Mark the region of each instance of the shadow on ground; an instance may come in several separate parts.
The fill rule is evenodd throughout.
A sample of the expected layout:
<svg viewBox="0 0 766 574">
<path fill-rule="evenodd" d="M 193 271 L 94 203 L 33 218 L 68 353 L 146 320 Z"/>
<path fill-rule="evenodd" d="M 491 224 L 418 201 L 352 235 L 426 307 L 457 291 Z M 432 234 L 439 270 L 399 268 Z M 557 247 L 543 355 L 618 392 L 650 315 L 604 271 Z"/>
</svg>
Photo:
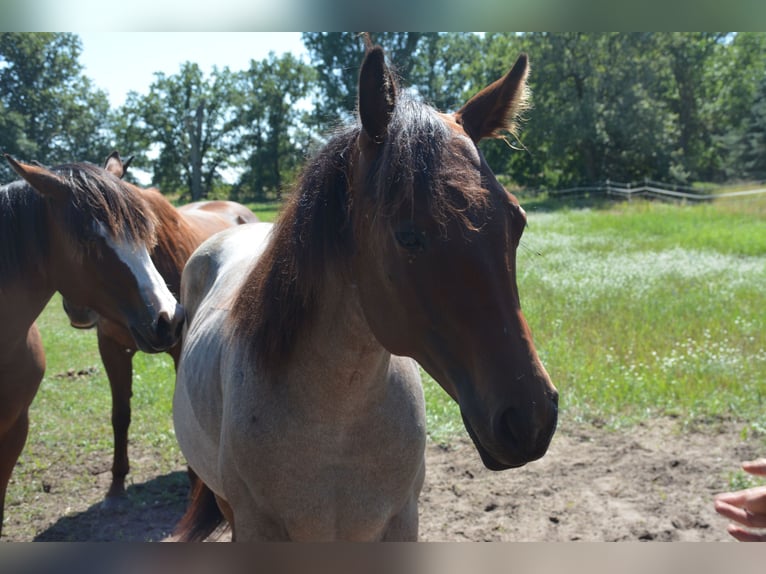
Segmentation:
<svg viewBox="0 0 766 574">
<path fill-rule="evenodd" d="M 185 472 L 178 471 L 163 475 L 146 482 L 130 486 L 127 490 L 125 499 L 108 506 L 101 502 L 93 505 L 83 512 L 68 515 L 59 519 L 50 527 L 35 537 L 34 541 L 96 542 L 119 541 L 149 542 L 162 540 L 170 534 L 186 508 L 189 490 L 189 479 Z"/>
</svg>

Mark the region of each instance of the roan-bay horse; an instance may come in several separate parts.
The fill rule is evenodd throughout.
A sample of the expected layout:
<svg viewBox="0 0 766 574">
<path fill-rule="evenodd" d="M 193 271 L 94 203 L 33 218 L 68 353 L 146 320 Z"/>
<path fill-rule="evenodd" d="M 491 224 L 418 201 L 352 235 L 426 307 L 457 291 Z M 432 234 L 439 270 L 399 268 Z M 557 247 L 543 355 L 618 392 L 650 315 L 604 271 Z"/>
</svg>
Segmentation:
<svg viewBox="0 0 766 574">
<path fill-rule="evenodd" d="M 23 448 L 28 432 L 28 411 L 44 374 L 45 360 L 41 339 L 35 321 L 55 292 L 59 291 L 76 304 L 91 307 L 103 316 L 127 326 L 140 349 L 154 352 L 170 348 L 177 343 L 185 315 L 150 259 L 149 251 L 156 241 L 156 217 L 135 187 L 99 167 L 85 163 L 74 163 L 51 168 L 21 163 L 6 155 L 12 167 L 23 179 L 0 188 L 0 355 L 0 526 L 6 489 L 14 466 Z"/>
<path fill-rule="evenodd" d="M 369 48 L 360 69 L 358 92 L 359 124 L 335 134 L 306 167 L 295 192 L 275 225 L 258 224 L 226 230 L 201 245 L 183 272 L 181 298 L 188 315 L 174 398 L 175 433 L 189 464 L 201 479 L 174 536 L 182 541 L 203 539 L 226 519 L 236 540 L 415 540 L 418 534 L 417 501 L 424 477 L 425 409 L 417 362 L 459 403 L 465 426 L 484 464 L 492 470 L 512 469 L 544 455 L 556 428 L 558 395 L 536 353 L 517 293 L 515 253 L 527 220 L 516 199 L 499 184 L 476 145 L 510 128 L 526 97 L 527 58 L 523 54 L 507 74 L 474 96 L 457 112 L 448 116 L 399 92 L 381 48 Z"/>
<path fill-rule="evenodd" d="M 180 290 L 181 272 L 191 253 L 206 239 L 215 233 L 232 226 L 259 221 L 254 213 L 244 205 L 229 201 L 209 201 L 190 203 L 177 209 L 156 189 L 137 188 L 156 218 L 156 244 L 150 253 L 151 258 L 171 292 L 177 296 Z M 132 372 L 132 359 L 138 349 L 127 325 L 100 315 L 88 307 L 76 306 L 64 297 L 63 304 L 72 326 L 83 329 L 97 327 L 98 348 L 110 385 L 112 396 L 112 422 L 114 438 L 114 449 L 112 471 L 112 481 L 105 500 L 108 505 L 119 499 L 125 493 L 125 478 L 129 471 L 128 442 L 128 432 L 131 420 Z M 130 160 L 123 162 L 116 151 L 107 158 L 106 169 L 122 178 Z M 177 364 L 180 353 L 180 342 L 166 350 Z"/>
</svg>

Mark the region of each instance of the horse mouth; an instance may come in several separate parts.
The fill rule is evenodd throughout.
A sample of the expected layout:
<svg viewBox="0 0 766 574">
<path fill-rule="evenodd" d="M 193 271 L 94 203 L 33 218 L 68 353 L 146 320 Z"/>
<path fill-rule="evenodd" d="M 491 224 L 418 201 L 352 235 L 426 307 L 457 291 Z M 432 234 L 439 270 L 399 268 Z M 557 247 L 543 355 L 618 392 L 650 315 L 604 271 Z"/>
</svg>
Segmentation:
<svg viewBox="0 0 766 574">
<path fill-rule="evenodd" d="M 70 326 L 76 329 L 85 330 L 93 329 L 96 325 L 96 321 L 90 322 L 83 322 L 72 320 L 70 317 Z"/>
<path fill-rule="evenodd" d="M 133 325 L 130 325 L 129 330 L 137 346 L 142 352 L 155 353 L 166 351 L 178 344 L 181 338 L 182 330 L 185 320 L 185 312 L 183 308 L 180 304 L 176 303 L 176 307 L 172 315 L 161 313 L 152 327 L 150 327 L 146 324 L 139 324 L 144 328 L 140 329 Z"/>
<path fill-rule="evenodd" d="M 489 451 L 480 441 L 472 426 L 464 414 L 461 412 L 464 425 L 475 447 L 478 452 L 483 463 L 487 469 L 494 471 L 501 471 L 524 466 L 529 461 L 525 461 L 516 463 L 503 462 L 499 460 L 493 455 Z"/>
<path fill-rule="evenodd" d="M 129 329 L 138 349 L 147 353 L 156 353 L 163 352 L 169 349 L 174 345 L 176 341 L 169 341 L 165 342 L 153 341 L 143 335 L 139 330 L 130 325 Z"/>
<path fill-rule="evenodd" d="M 91 329 L 97 325 L 99 316 L 96 312 L 88 308 L 75 306 L 71 305 L 65 297 L 63 300 L 63 308 L 69 320 L 71 327 L 83 330 Z"/>
</svg>

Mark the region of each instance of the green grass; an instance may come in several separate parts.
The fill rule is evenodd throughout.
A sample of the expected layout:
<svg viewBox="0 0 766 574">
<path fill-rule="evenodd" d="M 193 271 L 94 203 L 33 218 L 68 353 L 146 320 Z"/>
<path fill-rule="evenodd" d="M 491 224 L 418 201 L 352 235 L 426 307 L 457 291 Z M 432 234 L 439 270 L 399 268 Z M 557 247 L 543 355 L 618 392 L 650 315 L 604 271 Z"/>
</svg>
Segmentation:
<svg viewBox="0 0 766 574">
<path fill-rule="evenodd" d="M 274 222 L 279 215 L 282 203 L 274 201 L 269 202 L 262 202 L 248 203 L 247 205 L 258 217 L 261 221 L 268 222 Z"/>
<path fill-rule="evenodd" d="M 519 253 L 519 286 L 524 308 L 540 354 L 561 394 L 562 416 L 587 421 L 599 420 L 618 426 L 656 415 L 676 415 L 688 423 L 722 416 L 763 426 L 766 391 L 766 197 L 698 205 L 679 205 L 649 202 L 616 203 L 594 209 L 530 213 L 530 225 Z"/>
</svg>

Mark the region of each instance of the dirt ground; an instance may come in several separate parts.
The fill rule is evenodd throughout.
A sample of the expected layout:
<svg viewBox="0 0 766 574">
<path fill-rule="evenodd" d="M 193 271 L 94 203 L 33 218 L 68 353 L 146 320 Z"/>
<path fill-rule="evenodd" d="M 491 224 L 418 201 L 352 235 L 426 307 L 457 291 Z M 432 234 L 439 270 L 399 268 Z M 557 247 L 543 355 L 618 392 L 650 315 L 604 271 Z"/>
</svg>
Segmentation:
<svg viewBox="0 0 766 574">
<path fill-rule="evenodd" d="M 712 495 L 729 488 L 729 479 L 739 468 L 739 461 L 764 456 L 764 437 L 743 438 L 742 425 L 721 421 L 681 432 L 675 420 L 652 420 L 626 431 L 611 431 L 591 426 L 566 426 L 559 428 L 546 457 L 523 468 L 499 473 L 484 469 L 469 439 L 459 439 L 448 447 L 429 443 L 427 453 L 427 478 L 420 500 L 420 538 L 426 541 L 727 541 L 726 521 L 713 512 Z M 84 467 L 70 469 L 51 466 L 43 476 L 38 497 L 7 508 L 3 541 L 159 541 L 168 535 L 183 511 L 188 492 L 184 466 L 158 473 L 134 444 L 131 451 L 133 464 L 127 501 L 115 508 L 104 508 L 101 501 L 109 483 L 108 461 L 88 461 Z M 75 493 L 61 487 L 71 472 L 91 472 L 89 487 Z M 19 516 L 33 517 L 35 536 L 17 534 L 30 525 L 19 524 Z"/>
</svg>

